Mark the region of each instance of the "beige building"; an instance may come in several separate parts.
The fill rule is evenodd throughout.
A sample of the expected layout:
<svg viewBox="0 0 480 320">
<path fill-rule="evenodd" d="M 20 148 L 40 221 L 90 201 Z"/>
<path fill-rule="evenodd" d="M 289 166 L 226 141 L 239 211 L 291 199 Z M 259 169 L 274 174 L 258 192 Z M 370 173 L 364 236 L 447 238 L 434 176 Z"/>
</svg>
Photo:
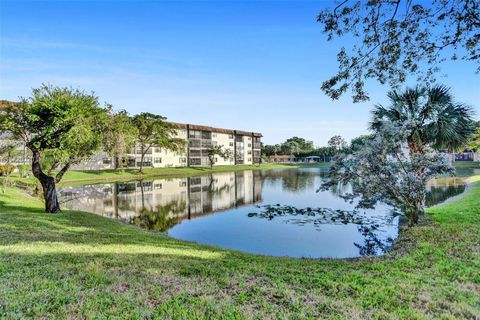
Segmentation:
<svg viewBox="0 0 480 320">
<path fill-rule="evenodd" d="M 212 146 L 221 146 L 224 150 L 228 150 L 231 156 L 225 160 L 219 156 L 215 156 L 214 165 L 259 164 L 261 157 L 261 134 L 256 132 L 251 132 L 187 124 L 173 123 L 177 126 L 176 137 L 187 140 L 187 146 L 184 152 L 173 152 L 166 149 L 153 146 L 148 150 L 144 158 L 143 167 L 156 167 L 154 168 L 166 167 L 209 166 L 210 162 L 207 153 L 208 149 Z M 105 153 L 100 153 L 87 162 L 73 168 L 80 170 L 89 170 L 108 169 L 113 168 L 113 160 Z M 139 145 L 131 150 L 127 157 L 127 167 L 139 167 L 141 160 L 141 151 Z"/>
<path fill-rule="evenodd" d="M 214 165 L 258 164 L 261 158 L 261 134 L 256 132 L 251 132 L 218 128 L 197 125 L 174 123 L 177 127 L 176 133 L 176 137 L 187 140 L 187 146 L 183 152 L 173 152 L 169 150 L 153 146 L 148 151 L 144 158 L 144 167 L 177 167 L 200 166 L 209 166 L 210 162 L 206 152 L 210 146 L 222 146 L 223 150 L 228 150 L 231 156 L 225 160 L 219 156 L 215 156 Z M 100 152 L 87 161 L 71 168 L 75 170 L 90 170 L 111 169 L 115 167 L 110 156 L 104 152 Z M 16 164 L 30 164 L 30 152 L 19 142 L 15 160 L 13 162 Z M 141 151 L 138 146 L 133 148 L 127 156 L 127 167 L 139 167 L 141 159 Z M 9 141 L 8 135 L 0 133 L 0 144 Z"/>
</svg>

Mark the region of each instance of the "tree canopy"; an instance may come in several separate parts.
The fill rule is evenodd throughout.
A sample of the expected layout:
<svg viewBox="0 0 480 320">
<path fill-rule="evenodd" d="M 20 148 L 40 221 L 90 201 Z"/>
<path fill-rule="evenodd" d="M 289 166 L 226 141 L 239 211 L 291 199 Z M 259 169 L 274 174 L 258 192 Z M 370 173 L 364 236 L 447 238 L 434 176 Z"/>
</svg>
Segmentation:
<svg viewBox="0 0 480 320">
<path fill-rule="evenodd" d="M 328 144 L 329 147 L 337 151 L 339 151 L 346 148 L 347 146 L 347 142 L 339 135 L 334 135 L 329 139 Z"/>
<path fill-rule="evenodd" d="M 468 149 L 471 149 L 476 151 L 480 151 L 480 122 L 477 122 L 475 131 L 470 136 L 466 145 Z"/>
<path fill-rule="evenodd" d="M 14 105 L 9 105 L 0 115 L 0 129 L 10 133 L 13 139 L 21 140 L 32 151 L 32 174 L 42 183 L 46 212 L 54 213 L 60 211 L 56 193 L 55 183 L 59 183 L 65 173 L 72 165 L 77 164 L 90 157 L 102 147 L 103 129 L 106 122 L 107 109 L 99 107 L 98 98 L 93 94 L 70 88 L 64 88 L 42 85 L 41 87 L 32 90 L 32 96 L 28 98 L 22 98 L 20 102 Z M 50 158 L 48 170 L 43 161 L 46 154 Z M 52 166 L 61 170 L 53 172 Z"/>
<path fill-rule="evenodd" d="M 138 134 L 136 138 L 136 143 L 140 148 L 141 157 L 140 166 L 140 172 L 143 172 L 144 159 L 147 152 L 153 147 L 157 147 L 179 152 L 183 152 L 185 148 L 185 140 L 180 138 L 176 138 L 176 127 L 171 123 L 165 121 L 165 117 L 146 112 L 135 115 L 133 118 L 133 123 L 137 130 Z"/>
<path fill-rule="evenodd" d="M 207 155 L 209 160 L 210 168 L 213 168 L 213 166 L 215 162 L 215 157 L 218 156 L 224 159 L 225 160 L 232 156 L 232 155 L 229 149 L 226 149 L 219 145 L 212 145 L 208 147 L 207 151 Z"/>
<path fill-rule="evenodd" d="M 369 79 L 375 80 L 382 84 L 387 84 L 394 88 L 405 82 L 408 76 L 415 76 L 419 82 L 434 82 L 434 74 L 439 71 L 439 64 L 448 59 L 455 60 L 459 59 L 471 61 L 477 65 L 477 72 L 480 71 L 480 2 L 476 0 L 383 0 L 373 1 L 351 0 L 341 0 L 333 7 L 323 10 L 316 19 L 322 24 L 322 31 L 327 37 L 328 41 L 344 37 L 353 38 L 355 43 L 352 48 L 342 47 L 336 56 L 339 66 L 337 72 L 322 84 L 322 90 L 333 99 L 337 99 L 347 91 L 351 91 L 354 103 L 370 99 L 365 89 L 365 81 Z"/>
<path fill-rule="evenodd" d="M 125 110 L 120 111 L 109 115 L 109 120 L 105 129 L 104 135 L 103 148 L 113 159 L 115 170 L 121 165 L 129 150 L 133 147 L 138 134 L 138 130 L 134 124 L 132 119 Z M 112 105 L 108 107 L 112 110 Z"/>
<path fill-rule="evenodd" d="M 313 141 L 310 141 L 303 138 L 294 136 L 295 137 L 289 138 L 284 142 L 279 144 L 274 145 L 270 145 L 264 144 L 262 147 L 262 154 L 267 156 L 278 155 L 292 155 L 292 154 L 296 155 L 310 153 L 314 151 L 315 149 Z"/>
<path fill-rule="evenodd" d="M 431 87 L 422 87 L 408 88 L 401 92 L 393 90 L 388 93 L 388 97 L 391 103 L 388 106 L 376 105 L 372 113 L 372 120 L 370 124 L 370 129 L 378 131 L 385 121 L 393 122 L 399 124 L 410 121 L 415 121 L 416 126 L 412 127 L 410 134 L 406 139 L 411 153 L 421 153 L 428 145 L 437 150 L 455 150 L 464 146 L 473 130 L 473 113 L 472 108 L 462 103 L 455 102 L 449 88 L 441 85 L 436 85 Z"/>
</svg>

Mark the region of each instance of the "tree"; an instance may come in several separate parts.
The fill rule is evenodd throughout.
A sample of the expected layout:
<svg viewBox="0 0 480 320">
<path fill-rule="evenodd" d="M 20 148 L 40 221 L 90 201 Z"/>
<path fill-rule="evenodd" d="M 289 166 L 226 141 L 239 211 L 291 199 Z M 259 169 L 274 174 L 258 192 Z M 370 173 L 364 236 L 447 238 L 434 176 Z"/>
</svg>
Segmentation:
<svg viewBox="0 0 480 320">
<path fill-rule="evenodd" d="M 45 202 L 45 211 L 49 213 L 56 213 L 60 211 L 56 190 L 56 185 L 71 166 L 91 157 L 101 146 L 107 110 L 99 107 L 98 98 L 93 94 L 88 94 L 79 90 L 42 85 L 39 89 L 32 89 L 32 96 L 28 98 L 22 98 L 18 104 L 8 106 L 0 115 L 0 129 L 12 134 L 12 138 L 24 142 L 32 153 L 32 172 L 42 185 Z M 52 160 L 52 167 L 61 169 L 53 173 L 54 169 L 45 172 L 41 158 L 48 153 Z"/>
<path fill-rule="evenodd" d="M 476 129 L 474 133 L 470 135 L 470 136 L 467 143 L 467 148 L 470 149 L 477 151 L 479 151 L 480 149 L 480 123 L 479 121 L 476 125 Z"/>
<path fill-rule="evenodd" d="M 278 155 L 276 154 L 285 155 L 290 155 L 295 154 L 293 155 L 307 154 L 313 152 L 315 149 L 313 141 L 309 141 L 303 138 L 297 137 L 293 137 L 288 139 L 284 142 L 280 144 L 272 145 L 263 145 L 262 150 L 262 154 L 267 156 Z"/>
<path fill-rule="evenodd" d="M 373 137 L 373 135 L 369 134 L 367 135 L 362 135 L 352 139 L 350 143 L 350 151 L 352 152 L 357 151 L 363 148 L 367 141 L 371 140 Z"/>
<path fill-rule="evenodd" d="M 372 112 L 372 120 L 369 128 L 377 132 L 386 121 L 398 124 L 408 121 L 415 121 L 415 125 L 410 132 L 410 135 L 405 138 L 411 155 L 418 153 L 424 153 L 427 146 L 431 146 L 436 150 L 448 149 L 449 150 L 455 150 L 464 146 L 473 130 L 472 109 L 468 106 L 454 101 L 449 89 L 441 85 L 437 85 L 432 87 L 422 87 L 408 88 L 402 92 L 394 90 L 388 93 L 388 97 L 390 101 L 390 105 L 385 107 L 377 104 Z"/>
<path fill-rule="evenodd" d="M 14 171 L 15 167 L 12 162 L 13 158 L 18 155 L 18 143 L 8 140 L 0 141 L 0 158 L 0 162 L 4 162 L 4 165 L 0 164 L 4 168 L 0 168 L 0 175 L 4 175 L 3 182 L 3 193 L 5 193 L 8 182 L 9 177 L 13 171 Z"/>
<path fill-rule="evenodd" d="M 218 156 L 224 159 L 224 160 L 228 159 L 231 155 L 230 150 L 222 148 L 222 146 L 218 146 L 211 145 L 207 150 L 207 155 L 209 160 L 210 168 L 212 169 L 215 162 L 215 157 Z"/>
<path fill-rule="evenodd" d="M 166 122 L 166 118 L 155 114 L 145 112 L 134 116 L 133 118 L 133 122 L 138 132 L 136 139 L 136 143 L 140 148 L 141 158 L 139 170 L 142 174 L 143 170 L 145 156 L 150 149 L 155 146 L 177 152 L 185 150 L 185 139 L 175 138 L 176 132 L 176 128 L 172 123 Z"/>
<path fill-rule="evenodd" d="M 307 153 L 311 152 L 315 149 L 313 141 L 309 141 L 303 138 L 297 137 L 296 136 L 286 140 L 283 145 L 287 146 L 287 148 L 291 150 L 290 154 L 295 154 L 295 155 L 303 153 Z"/>
<path fill-rule="evenodd" d="M 331 137 L 328 142 L 328 146 L 336 151 L 336 153 L 347 147 L 347 142 L 339 135 L 334 135 L 336 136 Z"/>
<path fill-rule="evenodd" d="M 103 143 L 104 149 L 113 159 L 115 169 L 118 169 L 123 159 L 125 159 L 128 152 L 133 146 L 138 135 L 138 131 L 131 118 L 126 111 L 123 110 L 110 115 L 109 120 L 105 129 L 104 139 Z M 111 106 L 109 106 L 110 110 Z"/>
<path fill-rule="evenodd" d="M 479 66 L 476 72 L 480 71 L 480 2 L 476 0 L 432 0 L 428 2 L 423 0 L 383 0 L 373 1 L 351 0 L 341 0 L 335 7 L 323 10 L 318 16 L 318 20 L 322 25 L 322 32 L 327 35 L 327 41 L 343 37 L 354 37 L 356 44 L 351 48 L 342 47 L 337 56 L 339 66 L 336 74 L 322 83 L 322 90 L 333 99 L 337 99 L 350 88 L 354 102 L 366 101 L 370 98 L 365 90 L 365 80 L 373 79 L 382 84 L 388 84 L 394 88 L 406 81 L 408 75 L 415 75 L 418 82 L 432 82 L 434 74 L 439 70 L 438 65 L 447 59 L 455 60 L 460 59 L 474 62 Z"/>
<path fill-rule="evenodd" d="M 261 154 L 265 156 L 270 156 L 278 154 L 279 150 L 280 152 L 280 147 L 277 143 L 277 145 L 266 145 L 265 143 L 262 147 Z"/>
<path fill-rule="evenodd" d="M 357 208 L 372 208 L 379 202 L 386 203 L 401 210 L 409 220 L 409 226 L 418 223 L 419 216 L 423 214 L 424 210 L 427 182 L 437 176 L 453 172 L 453 168 L 447 165 L 445 158 L 427 147 L 423 153 L 416 153 L 411 156 L 402 151 L 405 140 L 416 130 L 417 122 L 411 119 L 401 123 L 386 121 L 384 125 L 377 130 L 373 138 L 366 141 L 364 147 L 350 154 L 339 157 L 330 168 L 327 178 L 320 189 L 334 189 L 340 184 L 352 184 L 351 191 L 341 196 L 350 201 L 359 198 Z"/>
</svg>

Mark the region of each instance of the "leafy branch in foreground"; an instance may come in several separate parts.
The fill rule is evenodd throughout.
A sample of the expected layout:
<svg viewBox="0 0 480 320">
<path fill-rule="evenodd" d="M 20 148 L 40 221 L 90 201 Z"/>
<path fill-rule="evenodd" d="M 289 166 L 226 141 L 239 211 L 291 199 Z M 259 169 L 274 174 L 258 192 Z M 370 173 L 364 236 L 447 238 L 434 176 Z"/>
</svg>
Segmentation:
<svg viewBox="0 0 480 320">
<path fill-rule="evenodd" d="M 438 72 L 440 63 L 448 59 L 455 60 L 460 59 L 472 62 L 477 65 L 477 72 L 480 71 L 480 2 L 476 0 L 429 0 L 379 0 L 373 1 L 351 0 L 341 0 L 335 7 L 323 10 L 318 16 L 317 21 L 322 24 L 322 32 L 327 35 L 327 40 L 348 36 L 353 36 L 355 43 L 353 48 L 342 47 L 337 56 L 339 66 L 336 74 L 322 83 L 322 89 L 331 99 L 337 99 L 350 89 L 354 103 L 368 100 L 369 96 L 365 89 L 365 80 L 373 79 L 382 84 L 388 84 L 393 88 L 405 82 L 409 75 L 416 76 L 418 82 L 434 82 L 434 74 Z"/>
</svg>

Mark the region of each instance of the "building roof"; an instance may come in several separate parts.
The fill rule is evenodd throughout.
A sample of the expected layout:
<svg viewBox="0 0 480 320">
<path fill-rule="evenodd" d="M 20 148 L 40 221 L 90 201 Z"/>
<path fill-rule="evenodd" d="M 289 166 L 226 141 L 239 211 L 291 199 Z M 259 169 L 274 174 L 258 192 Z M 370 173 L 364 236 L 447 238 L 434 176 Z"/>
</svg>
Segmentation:
<svg viewBox="0 0 480 320">
<path fill-rule="evenodd" d="M 199 125 L 187 124 L 172 122 L 170 122 L 179 128 L 183 129 L 187 129 L 188 126 L 188 128 L 193 130 L 197 130 L 213 132 L 229 134 L 233 134 L 249 136 L 262 137 L 262 133 L 244 131 L 238 130 L 228 129 L 213 127 Z"/>
</svg>

